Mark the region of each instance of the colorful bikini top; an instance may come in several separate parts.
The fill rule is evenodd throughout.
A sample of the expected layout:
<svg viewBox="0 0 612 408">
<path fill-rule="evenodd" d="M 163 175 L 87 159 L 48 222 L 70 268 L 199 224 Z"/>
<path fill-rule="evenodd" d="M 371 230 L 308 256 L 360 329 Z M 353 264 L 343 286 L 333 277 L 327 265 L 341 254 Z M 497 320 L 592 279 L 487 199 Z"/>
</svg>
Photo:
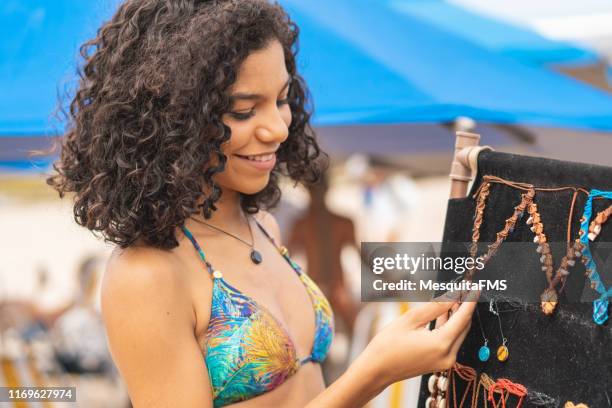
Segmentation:
<svg viewBox="0 0 612 408">
<path fill-rule="evenodd" d="M 295 271 L 304 285 L 313 305 L 315 317 L 315 331 L 313 345 L 310 355 L 304 357 L 298 356 L 293 342 L 286 330 L 274 316 L 266 308 L 225 281 L 221 272 L 213 268 L 196 240 L 186 227 L 182 228 L 184 233 L 192 243 L 213 279 L 213 285 L 210 320 L 206 333 L 205 360 L 212 388 L 214 407 L 219 407 L 253 398 L 274 389 L 283 383 L 303 365 L 309 362 L 322 362 L 325 358 L 332 342 L 334 326 L 331 308 L 326 298 L 315 284 L 289 256 L 286 248 L 277 246 L 273 239 L 258 222 L 259 227 Z"/>
</svg>

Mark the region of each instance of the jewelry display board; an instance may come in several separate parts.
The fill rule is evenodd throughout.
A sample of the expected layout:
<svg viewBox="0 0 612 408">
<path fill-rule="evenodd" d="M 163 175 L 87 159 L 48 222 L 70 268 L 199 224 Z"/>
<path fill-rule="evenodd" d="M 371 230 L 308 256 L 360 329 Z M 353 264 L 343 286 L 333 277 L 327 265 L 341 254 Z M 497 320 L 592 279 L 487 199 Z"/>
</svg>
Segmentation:
<svg viewBox="0 0 612 408">
<path fill-rule="evenodd" d="M 522 407 L 563 407 L 567 401 L 581 402 L 592 408 L 612 408 L 612 321 L 601 325 L 593 321 L 593 302 L 567 302 L 568 293 L 580 293 L 591 286 L 585 274 L 585 266 L 577 261 L 568 277 L 555 309 L 551 315 L 545 315 L 539 303 L 501 299 L 495 305 L 499 310 L 499 317 L 491 311 L 489 303 L 479 303 L 478 314 L 474 314 L 471 329 L 457 356 L 458 362 L 494 379 L 504 378 L 525 386 L 532 397 L 523 401 Z M 449 199 L 443 238 L 443 243 L 471 241 L 476 203 L 473 197 L 481 185 L 485 175 L 551 189 L 570 185 L 584 189 L 612 190 L 612 167 L 607 167 L 487 151 L 482 151 L 478 157 L 478 173 L 467 198 Z M 574 190 L 536 192 L 535 201 L 549 242 L 564 243 L 567 238 L 568 217 Z M 497 234 L 516 205 L 522 192 L 503 184 L 492 183 L 480 228 L 480 242 L 494 242 Z M 490 279 L 506 279 L 526 288 L 535 288 L 541 292 L 548 285 L 539 254 L 534 243 L 534 252 L 520 257 L 513 267 L 496 267 L 494 261 L 483 270 Z M 534 233 L 524 219 L 517 224 L 505 242 L 534 242 Z M 585 193 L 577 193 L 571 222 L 572 240 L 578 237 L 581 218 L 587 197 Z M 601 229 L 597 241 L 612 243 L 612 221 Z M 427 383 L 429 375 L 424 375 L 421 387 L 419 407 L 423 407 L 430 394 Z M 612 200 L 593 200 L 593 215 L 612 205 Z M 499 361 L 496 352 L 503 343 L 502 332 L 507 341 L 507 361 Z M 487 337 L 490 356 L 487 361 L 480 361 L 487 353 L 478 354 L 483 345 L 483 335 Z M 556 269 L 565 252 L 553 249 L 552 257 Z M 485 407 L 483 397 L 479 396 L 478 404 L 470 406 Z M 456 394 L 463 396 L 463 388 L 459 382 Z M 607 288 L 612 284 L 609 278 L 603 277 Z M 447 408 L 453 408 L 453 402 L 447 399 Z M 515 407 L 511 397 L 506 406 Z M 534 398 L 537 394 L 542 397 L 537 403 Z M 470 407 L 469 398 L 464 407 Z"/>
</svg>

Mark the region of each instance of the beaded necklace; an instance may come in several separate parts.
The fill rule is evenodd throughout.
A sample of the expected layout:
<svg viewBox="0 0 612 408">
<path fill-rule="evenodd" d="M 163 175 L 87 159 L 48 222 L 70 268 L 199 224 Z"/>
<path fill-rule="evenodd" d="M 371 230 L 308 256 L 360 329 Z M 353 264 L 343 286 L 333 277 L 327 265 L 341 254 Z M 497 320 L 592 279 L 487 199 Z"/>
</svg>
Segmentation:
<svg viewBox="0 0 612 408">
<path fill-rule="evenodd" d="M 530 215 L 526 222 L 535 235 L 534 242 L 538 244 L 537 251 L 540 255 L 540 260 L 548 282 L 548 286 L 541 295 L 541 310 L 548 315 L 553 313 L 558 302 L 558 295 L 563 289 L 569 272 L 569 268 L 575 264 L 575 258 L 580 256 L 584 244 L 578 239 L 571 243 L 571 224 L 575 203 L 579 193 L 590 194 L 587 190 L 579 187 L 567 186 L 555 188 L 548 188 L 536 187 L 531 184 L 506 180 L 496 176 L 484 175 L 483 182 L 474 196 L 477 200 L 476 211 L 472 237 L 471 256 L 476 257 L 476 246 L 480 237 L 480 230 L 486 199 L 489 194 L 490 184 L 495 183 L 502 184 L 523 191 L 521 204 L 515 208 L 514 216 L 506 221 L 506 226 L 503 231 L 497 233 L 497 240 L 489 246 L 489 250 L 483 258 L 485 264 L 495 253 L 499 246 L 513 230 L 517 220 L 521 217 L 525 208 Z M 553 274 L 553 263 L 552 254 L 543 230 L 543 225 L 534 198 L 536 191 L 543 192 L 558 192 L 568 190 L 574 191 L 569 210 L 567 229 L 567 250 L 557 270 Z M 468 280 L 472 278 L 474 270 L 469 270 L 467 276 Z"/>
<path fill-rule="evenodd" d="M 608 219 L 612 213 L 612 206 L 601 212 L 596 217 L 592 224 L 589 224 L 592 216 L 592 203 L 593 199 L 598 198 L 612 199 L 612 191 L 591 190 L 586 202 L 580 226 L 580 241 L 583 245 L 582 254 L 582 260 L 585 265 L 587 275 L 591 282 L 591 287 L 600 294 L 600 297 L 593 302 L 593 321 L 599 325 L 604 324 L 608 319 L 609 298 L 612 297 L 612 286 L 607 289 L 597 270 L 597 267 L 591 252 L 589 242 L 595 240 L 601 231 L 601 227 Z"/>
<path fill-rule="evenodd" d="M 532 201 L 536 190 L 530 189 L 525 193 L 521 194 L 521 202 L 515 207 L 511 217 L 505 220 L 504 228 L 496 234 L 496 240 L 487 247 L 487 251 L 482 258 L 485 265 L 495 254 L 501 245 L 513 231 L 518 221 L 523 215 L 526 208 Z M 477 200 L 475 211 L 472 233 L 472 240 L 470 248 L 470 255 L 472 259 L 476 259 L 478 248 L 478 244 L 480 237 L 480 230 L 483 220 L 487 196 L 488 198 L 491 183 L 489 181 L 491 176 L 485 176 L 483 182 L 474 196 Z M 475 268 L 471 268 L 466 273 L 466 280 L 472 280 L 475 272 Z"/>
<path fill-rule="evenodd" d="M 551 315 L 554 311 L 558 302 L 558 293 L 562 292 L 569 273 L 569 268 L 575 265 L 575 258 L 580 256 L 583 245 L 577 238 L 572 245 L 569 244 L 571 237 L 571 222 L 578 192 L 579 191 L 575 189 L 572 199 L 568 218 L 567 237 L 567 244 L 566 253 L 562 259 L 557 270 L 553 274 L 553 261 L 552 252 L 545 233 L 543 224 L 535 202 L 530 203 L 528 209 L 529 217 L 526 222 L 530 229 L 535 234 L 534 241 L 538 246 L 536 250 L 540 257 L 540 261 L 548 283 L 548 287 L 544 291 L 541 296 L 541 309 L 544 314 Z M 562 286 L 559 290 L 555 289 L 560 285 Z"/>
</svg>

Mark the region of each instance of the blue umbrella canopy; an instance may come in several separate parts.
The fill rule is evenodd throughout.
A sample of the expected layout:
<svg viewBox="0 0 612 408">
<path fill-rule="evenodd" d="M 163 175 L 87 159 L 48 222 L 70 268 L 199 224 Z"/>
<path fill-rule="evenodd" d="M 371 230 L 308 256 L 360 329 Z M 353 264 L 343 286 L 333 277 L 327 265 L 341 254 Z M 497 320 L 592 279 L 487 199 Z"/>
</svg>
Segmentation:
<svg viewBox="0 0 612 408">
<path fill-rule="evenodd" d="M 102 19 L 108 17 L 113 10 L 113 5 L 109 2 L 96 2 L 64 0 L 29 0 L 25 2 L 18 0 L 4 0 L 0 6 L 0 136 L 40 135 L 61 132 L 62 126 L 56 119 L 58 100 L 74 82 L 79 45 L 93 35 Z"/>
<path fill-rule="evenodd" d="M 469 116 L 480 121 L 496 123 L 525 124 L 605 130 L 612 130 L 612 96 L 559 74 L 534 66 L 522 63 L 511 57 L 486 49 L 410 14 L 393 12 L 390 8 L 372 0 L 301 1 L 297 0 L 284 0 L 283 3 L 301 28 L 302 69 L 311 87 L 317 107 L 316 119 L 319 124 L 436 122 L 452 120 L 458 116 Z M 361 107 L 373 102 L 364 84 L 377 84 L 378 109 L 364 112 Z M 343 118 L 334 117 L 326 101 L 343 101 Z M 376 62 L 370 69 L 360 64 L 360 58 L 365 56 Z M 333 47 L 342 42 L 345 56 L 338 59 Z M 388 72 L 392 72 L 396 83 L 391 84 L 385 81 Z M 363 70 L 361 80 L 355 82 L 356 70 Z M 348 84 L 352 98 L 343 98 Z M 354 74 L 351 81 L 346 78 Z"/>
<path fill-rule="evenodd" d="M 283 4 L 301 29 L 299 65 L 312 91 L 315 108 L 314 123 L 319 126 L 353 126 L 358 125 L 438 123 L 452 120 L 461 114 L 483 122 L 529 124 L 605 130 L 612 130 L 612 96 L 540 67 L 522 63 L 509 56 L 473 42 L 463 34 L 443 29 L 418 13 L 398 12 L 388 1 L 360 0 L 282 0 Z M 63 131 L 62 123 L 53 119 L 58 100 L 74 83 L 78 48 L 116 8 L 118 1 L 81 2 L 66 0 L 6 0 L 0 4 L 0 57 L 0 139 L 27 137 L 57 134 Z M 0 160 L 10 160 L 5 153 Z"/>
</svg>

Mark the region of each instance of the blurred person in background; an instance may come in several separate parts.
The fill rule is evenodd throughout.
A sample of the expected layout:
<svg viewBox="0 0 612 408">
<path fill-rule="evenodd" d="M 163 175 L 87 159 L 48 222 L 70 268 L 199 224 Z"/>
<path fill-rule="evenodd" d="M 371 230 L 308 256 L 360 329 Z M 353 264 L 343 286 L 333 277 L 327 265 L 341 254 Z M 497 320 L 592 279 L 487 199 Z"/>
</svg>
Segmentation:
<svg viewBox="0 0 612 408">
<path fill-rule="evenodd" d="M 80 263 L 77 276 L 77 292 L 73 300 L 66 306 L 64 311 L 55 321 L 51 329 L 51 333 L 55 349 L 59 360 L 66 371 L 76 373 L 107 373 L 112 371 L 112 364 L 106 343 L 102 321 L 98 310 L 96 298 L 98 283 L 102 270 L 101 260 L 95 256 L 86 256 Z"/>
<path fill-rule="evenodd" d="M 86 255 L 81 262 L 76 274 L 77 289 L 73 296 L 64 305 L 51 309 L 38 307 L 34 302 L 22 301 L 0 301 L 0 385 L 13 387 L 24 386 L 48 387 L 53 386 L 77 387 L 79 406 L 95 408 L 124 407 L 129 403 L 125 389 L 112 362 L 105 338 L 104 330 L 96 298 L 99 279 L 104 266 L 100 257 L 96 255 Z M 46 285 L 48 273 L 41 265 L 38 270 L 38 290 L 42 291 Z"/>
<path fill-rule="evenodd" d="M 56 173 L 47 181 L 62 195 L 73 192 L 75 221 L 117 245 L 107 265 L 102 288 L 102 311 L 111 351 L 135 407 L 288 406 L 331 407 L 360 407 L 394 381 L 451 367 L 470 325 L 474 303 L 431 303 L 400 316 L 376 336 L 343 375 L 326 389 L 320 368 L 333 338 L 333 316 L 328 302 L 316 285 L 288 256 L 275 219 L 267 212 L 279 199 L 278 179 L 282 174 L 296 182 L 315 183 L 321 172 L 321 152 L 309 124 L 306 86 L 296 70 L 298 29 L 280 6 L 261 0 L 127 0 L 81 51 L 85 59 L 80 86 L 72 101 L 60 159 L 54 166 Z M 440 327 L 431 331 L 424 326 L 438 317 Z"/>
<path fill-rule="evenodd" d="M 310 201 L 305 213 L 294 222 L 289 234 L 288 247 L 292 254 L 301 253 L 305 255 L 309 277 L 316 283 L 329 300 L 336 317 L 341 317 L 335 320 L 335 340 L 330 351 L 329 358 L 324 361 L 322 365 L 325 380 L 334 379 L 345 369 L 346 360 L 348 356 L 348 346 L 353 330 L 354 321 L 358 311 L 359 304 L 354 300 L 351 292 L 345 280 L 345 274 L 341 260 L 341 255 L 344 248 L 353 247 L 358 253 L 360 249 L 355 238 L 355 229 L 351 219 L 334 213 L 327 206 L 325 200 L 328 184 L 327 176 L 323 175 L 319 183 L 310 185 L 308 189 Z"/>
<path fill-rule="evenodd" d="M 344 273 L 341 262 L 341 251 L 346 247 L 353 247 L 359 252 L 359 246 L 356 241 L 354 224 L 351 219 L 334 213 L 326 206 L 325 197 L 328 187 L 327 177 L 322 177 L 321 182 L 307 187 L 310 194 L 310 203 L 305 213 L 295 221 L 289 234 L 288 247 L 291 252 L 305 252 L 308 266 L 308 274 L 317 284 L 329 299 L 332 307 L 341 318 L 343 323 L 350 334 L 353 328 L 355 317 L 358 309 L 345 282 Z"/>
</svg>

